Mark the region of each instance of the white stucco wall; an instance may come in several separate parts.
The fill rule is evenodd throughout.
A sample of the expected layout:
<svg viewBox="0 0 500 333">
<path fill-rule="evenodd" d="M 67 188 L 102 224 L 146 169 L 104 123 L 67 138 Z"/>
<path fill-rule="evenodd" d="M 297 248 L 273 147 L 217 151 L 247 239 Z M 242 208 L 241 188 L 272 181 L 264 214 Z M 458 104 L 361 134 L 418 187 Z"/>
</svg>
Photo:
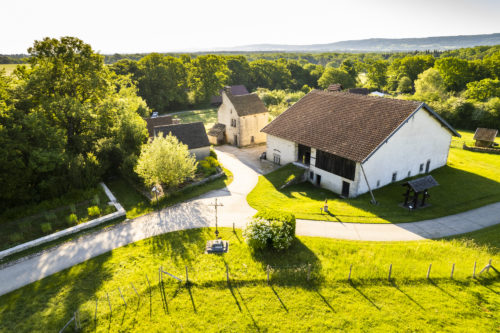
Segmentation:
<svg viewBox="0 0 500 333">
<path fill-rule="evenodd" d="M 274 162 L 274 154 L 279 155 L 281 160 L 280 165 L 284 165 L 296 161 L 297 157 L 297 144 L 293 142 L 270 135 L 267 135 L 266 156 L 269 161 Z"/>
<path fill-rule="evenodd" d="M 413 176 L 425 173 L 426 163 L 430 159 L 430 171 L 440 167 L 446 165 L 452 136 L 450 132 L 442 126 L 440 122 L 430 115 L 426 110 L 422 108 L 417 112 L 385 143 L 363 164 L 365 172 L 372 190 L 391 183 L 393 173 L 397 172 L 396 182 L 408 177 L 408 171 Z M 353 195 L 359 195 L 367 192 L 368 188 L 359 167 L 358 166 L 356 177 L 360 180 L 357 192 Z M 423 171 L 420 173 L 420 165 L 423 164 Z"/>
<path fill-rule="evenodd" d="M 240 138 L 240 146 L 246 146 L 246 145 L 262 143 L 266 142 L 266 134 L 260 131 L 268 124 L 268 113 L 261 113 L 259 114 L 251 115 L 239 118 Z M 253 143 L 251 139 L 252 135 L 255 138 Z"/>
<path fill-rule="evenodd" d="M 195 155 L 197 160 L 201 160 L 209 156 L 210 150 L 210 146 L 205 146 L 207 147 L 203 147 L 189 150 L 190 153 Z"/>
<path fill-rule="evenodd" d="M 218 110 L 218 122 L 226 125 L 226 137 L 227 143 L 234 145 L 234 136 L 237 135 L 240 141 L 239 124 L 239 118 L 231 102 L 228 98 L 224 91 L 222 94 L 222 103 Z M 236 127 L 231 127 L 231 119 L 236 119 Z"/>
</svg>

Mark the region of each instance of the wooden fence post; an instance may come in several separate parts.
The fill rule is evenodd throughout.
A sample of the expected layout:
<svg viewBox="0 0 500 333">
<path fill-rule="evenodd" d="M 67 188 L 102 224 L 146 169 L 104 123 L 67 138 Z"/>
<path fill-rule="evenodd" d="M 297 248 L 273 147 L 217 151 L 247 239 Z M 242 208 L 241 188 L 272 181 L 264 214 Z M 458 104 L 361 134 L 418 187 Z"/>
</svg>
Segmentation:
<svg viewBox="0 0 500 333">
<path fill-rule="evenodd" d="M 233 232 L 235 232 L 235 223 L 233 221 Z"/>
<path fill-rule="evenodd" d="M 455 263 L 453 263 L 452 266 L 450 278 L 453 279 L 454 271 L 455 267 Z"/>
<path fill-rule="evenodd" d="M 390 264 L 388 276 L 388 280 L 390 283 L 391 279 L 392 267 L 392 264 Z"/>
<path fill-rule="evenodd" d="M 430 277 L 430 275 L 432 264 L 432 262 L 429 266 L 427 273 L 427 279 L 431 278 Z"/>
<path fill-rule="evenodd" d="M 351 276 L 352 268 L 353 264 L 350 265 L 350 266 L 348 278 L 348 281 L 351 281 Z"/>
<path fill-rule="evenodd" d="M 266 268 L 267 274 L 267 283 L 269 286 L 270 282 L 270 276 L 269 278 L 270 271 L 270 267 L 268 264 Z"/>
<path fill-rule="evenodd" d="M 472 277 L 475 278 L 476 276 L 475 277 L 476 273 L 476 260 L 474 263 L 473 269 L 473 273 Z"/>
</svg>

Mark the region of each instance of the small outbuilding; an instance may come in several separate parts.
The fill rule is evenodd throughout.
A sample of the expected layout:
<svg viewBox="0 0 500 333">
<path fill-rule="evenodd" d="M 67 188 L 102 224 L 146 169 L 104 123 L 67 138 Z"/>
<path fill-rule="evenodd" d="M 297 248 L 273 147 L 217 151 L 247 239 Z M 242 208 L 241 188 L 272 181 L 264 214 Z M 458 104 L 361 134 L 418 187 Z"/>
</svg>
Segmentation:
<svg viewBox="0 0 500 333">
<path fill-rule="evenodd" d="M 426 201 L 430 196 L 428 190 L 439 185 L 437 181 L 430 175 L 427 176 L 412 180 L 408 181 L 402 185 L 408 187 L 404 195 L 405 199 L 403 205 L 403 206 L 411 209 L 415 209 L 424 207 L 428 205 Z M 419 200 L 420 193 L 423 197 Z"/>
<path fill-rule="evenodd" d="M 155 136 L 163 135 L 164 136 L 170 134 L 176 137 L 182 143 L 188 146 L 189 151 L 196 156 L 197 161 L 203 159 L 210 155 L 210 145 L 203 122 L 193 122 L 195 123 L 175 124 L 157 127 L 154 128 Z"/>
<path fill-rule="evenodd" d="M 222 103 L 218 110 L 218 123 L 209 130 L 211 142 L 224 143 L 228 143 L 239 147 L 266 142 L 266 134 L 260 131 L 268 124 L 268 110 L 257 94 L 233 95 L 231 87 L 225 87 L 222 93 Z"/>
<path fill-rule="evenodd" d="M 481 128 L 477 128 L 473 138 L 475 141 L 475 146 L 477 147 L 490 148 L 494 146 L 495 144 L 495 139 L 498 133 L 498 130 L 494 129 Z"/>
</svg>

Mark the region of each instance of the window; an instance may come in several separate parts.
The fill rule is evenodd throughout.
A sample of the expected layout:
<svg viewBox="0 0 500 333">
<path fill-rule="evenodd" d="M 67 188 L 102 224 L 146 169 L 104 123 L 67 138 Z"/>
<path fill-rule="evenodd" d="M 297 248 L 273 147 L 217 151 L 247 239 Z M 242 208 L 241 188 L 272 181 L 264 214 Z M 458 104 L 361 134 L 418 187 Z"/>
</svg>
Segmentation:
<svg viewBox="0 0 500 333">
<path fill-rule="evenodd" d="M 422 164 L 424 163 L 420 164 L 419 168 L 419 172 L 423 172 L 424 170 L 424 164 Z"/>
<path fill-rule="evenodd" d="M 309 176 L 311 177 L 309 177 L 311 180 L 314 179 L 314 172 L 311 171 Z"/>
<path fill-rule="evenodd" d="M 392 182 L 396 182 L 397 178 L 397 172 L 394 172 L 392 175 Z"/>
<path fill-rule="evenodd" d="M 251 136 L 251 143 L 254 143 L 254 136 Z"/>
<path fill-rule="evenodd" d="M 380 186 L 380 180 L 377 180 L 377 184 L 376 187 L 379 188 Z"/>
<path fill-rule="evenodd" d="M 408 171 L 408 173 L 407 177 L 410 177 L 411 175 L 411 171 Z"/>
<path fill-rule="evenodd" d="M 232 127 L 236 127 L 236 119 L 231 119 L 231 125 Z"/>
<path fill-rule="evenodd" d="M 275 164 L 280 165 L 280 155 L 276 154 L 273 154 L 273 160 Z"/>
<path fill-rule="evenodd" d="M 352 180 L 354 180 L 356 164 L 356 162 L 336 155 L 321 151 L 322 150 L 316 150 L 316 157 L 315 166 L 321 169 L 345 178 Z"/>
</svg>

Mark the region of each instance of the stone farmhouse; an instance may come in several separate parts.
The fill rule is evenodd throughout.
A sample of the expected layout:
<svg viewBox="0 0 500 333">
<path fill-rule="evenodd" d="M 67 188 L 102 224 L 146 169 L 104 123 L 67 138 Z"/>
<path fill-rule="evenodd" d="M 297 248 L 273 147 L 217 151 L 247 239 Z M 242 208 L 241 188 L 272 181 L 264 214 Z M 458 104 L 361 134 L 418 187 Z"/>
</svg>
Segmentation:
<svg viewBox="0 0 500 333">
<path fill-rule="evenodd" d="M 267 159 L 279 164 L 298 162 L 307 168 L 307 179 L 312 183 L 330 190 L 345 197 L 354 197 L 380 187 L 412 176 L 427 173 L 446 164 L 452 136 L 460 136 L 453 128 L 425 103 L 361 95 L 344 92 L 333 92 L 313 90 L 279 116 L 262 130 L 267 136 Z"/>
<path fill-rule="evenodd" d="M 182 143 L 188 146 L 189 152 L 195 155 L 197 160 L 201 160 L 209 156 L 210 150 L 210 145 L 203 122 L 195 122 L 193 123 L 175 124 L 163 126 L 158 126 L 154 128 L 154 136 L 166 135 L 170 134 L 176 137 Z"/>
<path fill-rule="evenodd" d="M 239 147 L 266 142 L 266 134 L 260 131 L 268 124 L 268 110 L 257 94 L 233 95 L 230 87 L 226 87 L 222 93 L 222 103 L 218 110 L 218 123 L 213 126 L 208 132 L 210 143 L 215 144 L 219 144 L 228 143 Z"/>
</svg>

